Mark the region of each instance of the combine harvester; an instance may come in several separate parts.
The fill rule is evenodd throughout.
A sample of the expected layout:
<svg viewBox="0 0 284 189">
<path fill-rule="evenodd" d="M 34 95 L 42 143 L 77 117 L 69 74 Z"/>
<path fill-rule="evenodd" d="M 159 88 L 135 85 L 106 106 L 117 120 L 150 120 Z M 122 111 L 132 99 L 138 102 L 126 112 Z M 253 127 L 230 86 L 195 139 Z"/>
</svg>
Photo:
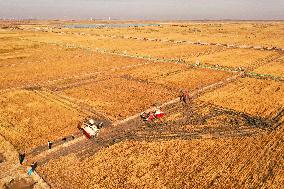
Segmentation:
<svg viewBox="0 0 284 189">
<path fill-rule="evenodd" d="M 103 122 L 100 122 L 96 121 L 95 123 L 94 119 L 90 118 L 86 118 L 83 122 L 78 124 L 78 129 L 82 131 L 86 137 L 90 139 L 93 138 L 97 137 L 100 130 L 103 126 Z"/>
<path fill-rule="evenodd" d="M 140 117 L 141 117 L 144 122 L 149 126 L 151 127 L 156 125 L 158 122 L 162 123 L 161 117 L 162 119 L 164 116 L 164 112 L 159 109 L 156 109 L 156 110 L 148 112 L 148 113 L 145 112 L 141 113 Z"/>
</svg>

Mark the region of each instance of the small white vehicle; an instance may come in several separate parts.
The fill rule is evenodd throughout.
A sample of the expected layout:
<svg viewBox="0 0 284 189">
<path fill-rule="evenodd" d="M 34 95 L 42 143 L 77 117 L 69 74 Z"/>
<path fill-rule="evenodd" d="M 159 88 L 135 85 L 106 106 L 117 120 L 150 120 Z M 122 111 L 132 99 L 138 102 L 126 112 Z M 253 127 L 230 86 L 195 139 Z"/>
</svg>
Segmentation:
<svg viewBox="0 0 284 189">
<path fill-rule="evenodd" d="M 91 139 L 89 138 L 94 138 L 98 136 L 99 130 L 102 128 L 103 122 L 94 123 L 96 122 L 92 119 L 86 119 L 86 120 L 82 122 L 84 123 L 78 125 L 78 128 L 83 131 L 83 132 L 87 137 L 87 138 Z"/>
</svg>

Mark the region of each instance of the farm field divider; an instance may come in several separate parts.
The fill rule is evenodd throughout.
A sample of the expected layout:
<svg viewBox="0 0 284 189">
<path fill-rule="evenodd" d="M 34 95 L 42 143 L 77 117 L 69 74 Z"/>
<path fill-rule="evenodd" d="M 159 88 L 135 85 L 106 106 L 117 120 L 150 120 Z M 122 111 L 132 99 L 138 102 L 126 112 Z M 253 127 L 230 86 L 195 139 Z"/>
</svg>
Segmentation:
<svg viewBox="0 0 284 189">
<path fill-rule="evenodd" d="M 246 76 L 260 79 L 264 78 L 265 79 L 270 79 L 282 82 L 284 82 L 284 77 L 276 76 L 269 74 L 260 74 L 252 72 L 247 72 L 243 70 L 240 68 L 235 68 L 216 65 L 203 64 L 199 63 L 188 63 L 184 61 L 176 59 L 171 59 L 152 57 L 148 55 L 129 54 L 125 53 L 117 52 L 113 50 L 111 50 L 96 48 L 96 50 L 92 49 L 92 48 L 80 45 L 73 44 L 59 43 L 53 43 L 37 41 L 33 41 L 31 42 L 35 42 L 47 44 L 56 45 L 66 48 L 76 48 L 89 51 L 91 52 L 95 52 L 105 54 L 121 56 L 125 57 L 141 59 L 150 61 L 154 62 L 165 63 L 171 63 L 187 65 L 187 66 L 201 68 L 223 71 L 234 73 L 243 73 L 244 76 Z M 122 69 L 126 69 L 125 67 L 129 68 L 131 66 L 127 66 L 120 68 Z M 22 38 L 23 40 L 27 40 L 31 41 L 32 40 Z M 281 57 L 277 57 L 277 59 L 284 57 L 282 55 Z M 114 68 L 110 70 L 114 71 L 116 69 Z M 135 65 L 132 65 L 132 67 L 135 67 Z M 142 64 L 138 64 L 137 66 L 141 65 Z"/>
<path fill-rule="evenodd" d="M 68 144 L 69 142 L 65 143 L 65 145 L 60 145 L 53 151 L 47 151 L 47 153 L 44 149 L 41 153 L 36 153 L 35 159 L 36 159 L 43 164 L 47 162 L 51 159 L 59 157 L 65 154 L 74 153 L 72 150 L 73 149 L 76 151 L 80 151 L 81 148 L 79 148 L 75 145 L 78 143 L 71 141 L 70 150 Z M 234 81 L 240 77 L 241 75 L 239 74 L 234 76 L 233 76 L 226 79 L 213 84 L 207 86 L 203 88 L 193 92 L 191 95 L 194 97 L 199 95 L 209 90 L 213 90 L 226 84 Z M 172 133 L 172 136 L 161 136 L 159 139 L 159 135 L 153 138 L 160 140 L 169 139 L 181 138 L 188 139 L 192 139 L 192 137 L 196 138 L 196 136 L 191 133 L 192 134 L 185 135 L 187 134 L 182 134 Z M 123 120 L 115 122 L 111 124 L 111 128 L 116 126 L 121 125 L 139 118 L 141 113 L 137 114 L 129 117 Z M 165 103 L 160 106 L 162 108 L 178 103 L 180 99 L 178 98 L 177 98 Z M 128 134 L 125 138 L 125 136 L 116 136 L 116 138 L 120 138 L 124 140 L 131 139 L 134 137 L 130 135 L 128 137 Z M 85 137 L 86 136 L 81 136 L 77 137 L 76 141 L 78 140 L 80 144 L 79 146 L 86 145 L 81 142 Z M 136 138 L 140 140 L 151 139 L 147 136 L 146 138 L 142 136 L 140 137 Z M 154 109 L 155 108 L 151 108 L 144 111 L 153 111 Z M 42 157 L 42 153 L 46 154 L 44 155 L 46 156 L 42 159 L 38 157 Z M 249 134 L 253 134 L 244 132 L 243 135 Z M 68 146 L 68 150 L 65 149 L 65 146 Z M 122 140 L 118 140 L 115 142 L 119 142 Z M 37 150 L 33 150 L 30 152 L 32 152 Z"/>
<path fill-rule="evenodd" d="M 96 110 L 87 104 L 82 102 L 79 102 L 75 99 L 65 96 L 60 95 L 51 91 L 47 89 L 44 89 L 40 90 L 35 90 L 34 92 L 41 97 L 46 99 L 60 104 L 66 108 L 70 108 L 82 113 L 86 116 L 94 116 L 96 117 L 107 121 L 110 122 L 110 120 L 113 120 L 113 118 L 110 118 L 103 113 Z"/>
<path fill-rule="evenodd" d="M 166 43 L 185 44 L 199 45 L 214 46 L 222 46 L 227 48 L 242 49 L 251 49 L 265 51 L 280 51 L 284 52 L 284 48 L 278 47 L 263 47 L 259 45 L 254 46 L 252 45 L 244 45 L 246 44 L 240 45 L 231 44 L 219 43 L 214 43 L 197 41 L 197 42 L 192 41 L 188 40 L 170 40 L 166 39 L 150 38 L 141 37 L 129 36 L 125 36 L 109 35 L 89 34 L 85 33 L 67 32 L 58 32 L 61 34 L 71 34 L 80 35 L 91 36 L 106 37 L 124 39 L 128 39 L 144 41 L 154 41 Z"/>
<path fill-rule="evenodd" d="M 15 87 L 3 89 L 0 90 L 0 94 L 2 92 L 6 92 L 8 91 L 21 89 L 28 88 L 36 88 L 44 86 L 47 86 L 53 83 L 60 82 L 60 81 L 64 81 L 72 79 L 76 79 L 89 77 L 95 75 L 111 72 L 119 70 L 123 70 L 132 68 L 145 65 L 152 64 L 149 62 L 144 62 L 146 63 L 141 63 L 133 65 L 129 65 L 120 67 L 116 67 L 109 69 L 101 71 L 86 73 L 79 75 L 72 76 L 61 78 L 50 80 L 45 81 L 31 84 L 19 86 L 20 87 Z"/>
<path fill-rule="evenodd" d="M 189 64 L 179 60 L 173 59 L 164 59 L 149 57 L 151 56 L 132 55 L 124 53 L 115 52 L 111 51 L 107 51 L 106 49 L 99 49 L 93 50 L 90 48 L 82 46 L 77 46 L 73 44 L 55 43 L 47 43 L 49 44 L 56 45 L 67 48 L 78 48 L 94 52 L 102 53 L 133 58 L 137 58 L 154 62 L 165 63 L 171 63 L 187 65 L 193 67 L 209 69 L 223 71 L 225 71 L 233 73 L 243 73 L 243 76 L 254 77 L 254 78 L 263 79 L 270 79 L 278 81 L 284 82 L 284 77 L 276 76 L 269 74 L 260 74 L 252 72 L 245 72 L 237 68 L 233 68 L 216 65 L 201 64 L 197 64 L 195 63 Z M 72 79 L 88 77 L 93 76 L 91 75 L 101 74 L 105 72 L 120 70 L 127 69 L 139 66 L 150 64 L 150 62 L 145 62 L 147 63 L 142 63 L 134 65 L 130 65 L 126 66 L 113 68 L 111 69 L 98 72 L 85 73 L 85 74 L 55 79 L 37 83 L 33 84 L 25 85 L 22 86 L 9 88 L 0 90 L 0 94 L 2 92 L 8 92 L 6 91 L 21 89 L 26 88 L 30 88 L 47 85 L 61 81 Z M 46 42 L 33 41 L 33 42 L 44 43 Z M 22 40 L 26 40 L 28 39 L 24 39 Z"/>
</svg>

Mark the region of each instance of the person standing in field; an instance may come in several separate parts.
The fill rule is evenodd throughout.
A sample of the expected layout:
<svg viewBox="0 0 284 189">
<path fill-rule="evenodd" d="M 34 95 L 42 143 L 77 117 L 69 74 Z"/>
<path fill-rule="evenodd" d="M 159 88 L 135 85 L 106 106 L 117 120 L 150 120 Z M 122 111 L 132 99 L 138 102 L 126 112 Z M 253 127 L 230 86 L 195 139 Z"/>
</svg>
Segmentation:
<svg viewBox="0 0 284 189">
<path fill-rule="evenodd" d="M 35 170 L 37 166 L 37 162 L 33 162 L 31 165 L 31 168 L 28 172 L 29 177 Z"/>
<path fill-rule="evenodd" d="M 181 90 L 180 95 L 180 101 L 186 103 L 184 104 L 188 104 L 190 100 L 190 98 L 188 90 Z"/>
<path fill-rule="evenodd" d="M 19 161 L 22 166 L 22 164 L 25 158 L 25 153 L 19 153 Z"/>
<path fill-rule="evenodd" d="M 48 142 L 48 148 L 51 149 L 52 147 L 53 142 L 49 141 Z"/>
</svg>

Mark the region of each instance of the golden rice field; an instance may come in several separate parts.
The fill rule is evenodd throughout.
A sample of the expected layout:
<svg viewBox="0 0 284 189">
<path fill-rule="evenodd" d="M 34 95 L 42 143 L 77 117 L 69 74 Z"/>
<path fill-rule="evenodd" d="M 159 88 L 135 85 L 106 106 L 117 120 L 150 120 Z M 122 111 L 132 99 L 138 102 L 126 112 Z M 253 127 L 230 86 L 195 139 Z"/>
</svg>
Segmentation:
<svg viewBox="0 0 284 189">
<path fill-rule="evenodd" d="M 23 186 L 28 183 L 39 183 L 33 188 L 83 188 L 231 188 L 283 188 L 284 184 L 284 69 L 283 65 L 284 50 L 284 22 L 163 22 L 158 26 L 118 28 L 64 28 L 65 24 L 90 23 L 86 21 L 79 22 L 47 21 L 2 21 L 0 23 L 0 165 L 3 171 L 0 175 L 0 188 L 8 187 L 15 183 Z M 78 130 L 77 126 L 85 117 L 91 117 L 108 122 L 95 139 L 88 139 Z M 148 127 L 139 117 L 140 113 L 158 106 L 165 112 L 165 117 L 153 127 Z M 188 90 L 193 99 L 187 105 L 178 100 L 181 90 Z M 28 178 L 26 171 L 32 161 L 38 161 L 37 174 Z M 18 153 L 26 152 L 26 160 L 23 165 L 18 164 Z M 53 141 L 57 144 L 51 150 L 47 149 L 47 141 Z M 62 140 L 67 136 L 75 136 L 73 140 Z"/>
</svg>

